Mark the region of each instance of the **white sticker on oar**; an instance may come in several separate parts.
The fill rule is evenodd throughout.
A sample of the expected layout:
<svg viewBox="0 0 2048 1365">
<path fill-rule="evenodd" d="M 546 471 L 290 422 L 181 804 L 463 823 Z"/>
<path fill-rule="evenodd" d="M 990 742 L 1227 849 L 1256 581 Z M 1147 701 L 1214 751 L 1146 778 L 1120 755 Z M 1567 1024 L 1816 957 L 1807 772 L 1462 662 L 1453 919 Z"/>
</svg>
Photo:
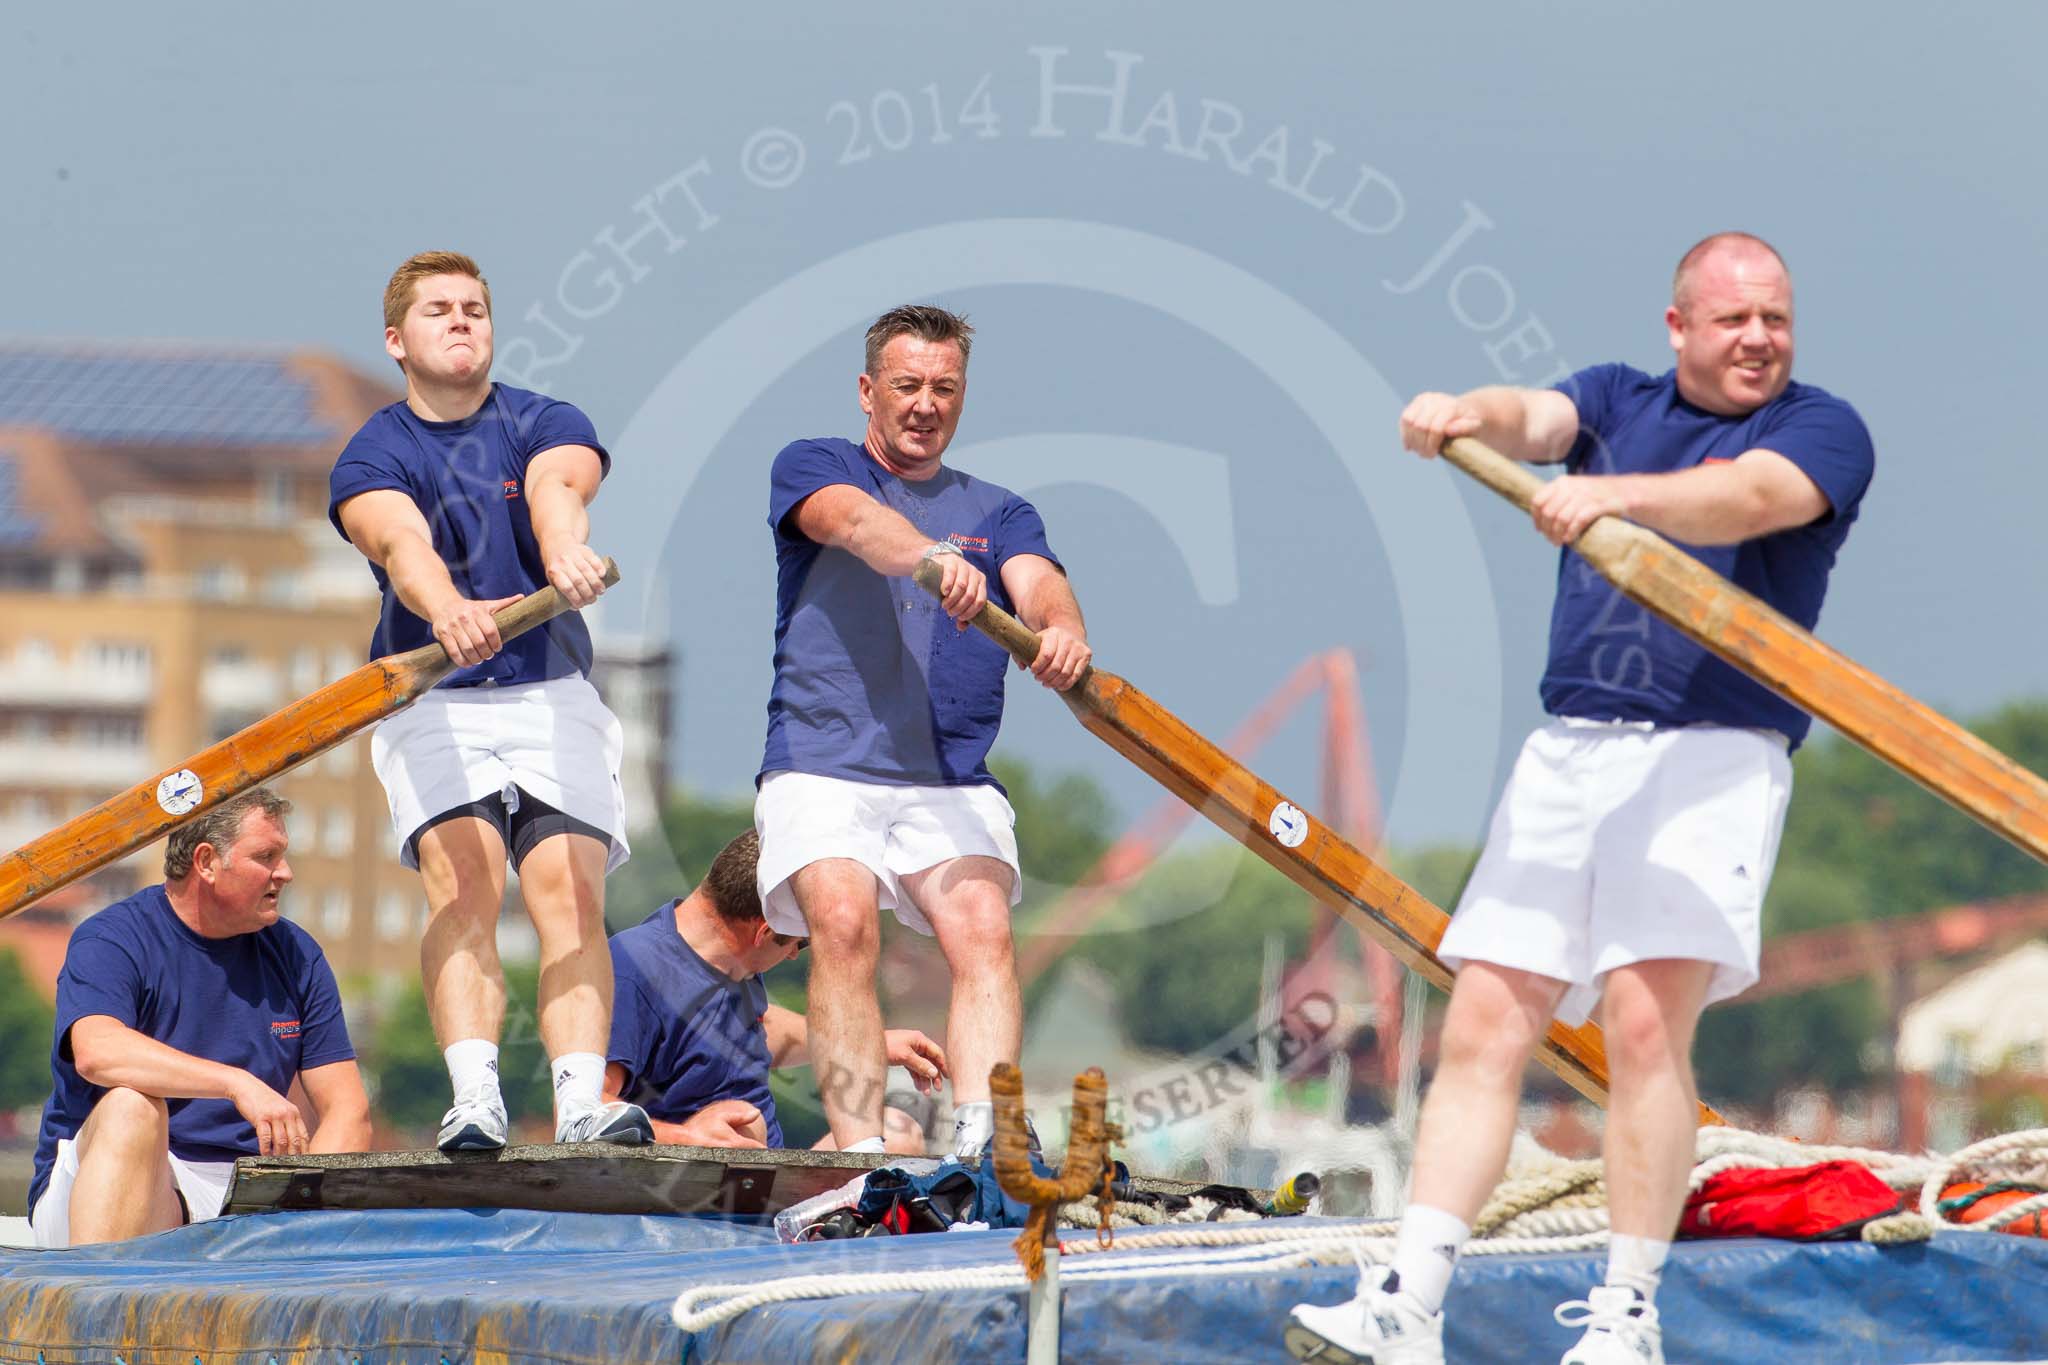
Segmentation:
<svg viewBox="0 0 2048 1365">
<path fill-rule="evenodd" d="M 1310 820 L 1303 811 L 1289 802 L 1281 801 L 1275 806 L 1269 818 L 1268 828 L 1273 837 L 1284 847 L 1293 848 L 1303 844 L 1308 832 Z"/>
<path fill-rule="evenodd" d="M 183 816 L 196 808 L 203 797 L 203 787 L 197 775 L 188 769 L 181 769 L 164 777 L 156 788 L 156 801 L 168 815 Z"/>
</svg>

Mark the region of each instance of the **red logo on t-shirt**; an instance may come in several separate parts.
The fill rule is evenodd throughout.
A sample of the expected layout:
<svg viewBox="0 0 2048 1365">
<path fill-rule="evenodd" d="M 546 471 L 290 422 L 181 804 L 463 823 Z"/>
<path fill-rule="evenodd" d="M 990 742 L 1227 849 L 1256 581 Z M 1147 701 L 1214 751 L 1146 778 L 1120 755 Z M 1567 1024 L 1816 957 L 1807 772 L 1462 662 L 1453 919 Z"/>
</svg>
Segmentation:
<svg viewBox="0 0 2048 1365">
<path fill-rule="evenodd" d="M 515 480 L 503 480 L 503 486 L 505 500 L 516 500 L 519 496 L 519 482 Z"/>
<path fill-rule="evenodd" d="M 273 1037 L 280 1040 L 295 1039 L 301 1037 L 301 1024 L 299 1019 L 291 1019 L 280 1021 L 273 1021 L 269 1027 Z"/>
<path fill-rule="evenodd" d="M 969 536 L 958 533 L 953 533 L 947 537 L 951 543 L 963 550 L 985 553 L 989 551 L 989 541 L 988 537 Z"/>
</svg>

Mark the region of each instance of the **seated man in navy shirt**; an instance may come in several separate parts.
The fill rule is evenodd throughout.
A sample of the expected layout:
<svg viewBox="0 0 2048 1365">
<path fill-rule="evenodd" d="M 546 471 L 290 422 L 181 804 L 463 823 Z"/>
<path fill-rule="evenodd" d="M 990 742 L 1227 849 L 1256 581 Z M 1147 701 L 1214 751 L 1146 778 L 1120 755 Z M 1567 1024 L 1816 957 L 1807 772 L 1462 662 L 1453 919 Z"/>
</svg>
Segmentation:
<svg viewBox="0 0 2048 1365">
<path fill-rule="evenodd" d="M 847 1150 L 881 1150 L 885 1052 L 876 987 L 881 909 L 937 941 L 953 980 L 945 1043 L 953 1060 L 954 1152 L 975 1161 L 994 1131 L 988 1079 L 994 1064 L 1019 1060 L 1023 1012 L 1009 915 L 1023 891 L 1011 806 L 985 762 L 1001 722 L 1009 655 L 966 623 L 989 601 L 1011 612 L 1041 636 L 1032 674 L 1046 687 L 1066 691 L 1086 672 L 1091 655 L 1081 611 L 1037 511 L 1022 497 L 942 463 L 963 411 L 972 330 L 964 319 L 934 306 L 894 308 L 870 325 L 857 393 L 868 423 L 862 443 L 828 437 L 794 441 L 773 460 L 768 513 L 778 562 L 774 675 L 754 819 L 762 841 L 760 888 L 769 925 L 817 944 L 808 988 L 816 1053 L 846 1085 L 822 1087 L 825 1111 L 838 1144 Z M 936 601 L 911 578 L 927 562 L 941 577 Z"/>
<path fill-rule="evenodd" d="M 1758 980 L 1761 909 L 1790 792 L 1789 752 L 1806 734 L 1811 718 L 1624 597 L 1570 550 L 1561 548 L 1542 701 L 1553 720 L 1525 742 L 1439 955 L 1457 971 L 1434 1079 L 1420 1116 L 1412 1189 L 1390 1268 L 1363 1274 L 1356 1299 L 1338 1306 L 1297 1306 L 1285 1342 L 1299 1358 L 1404 1362 L 1442 1361 L 1442 1303 L 1458 1253 L 1506 1163 L 1523 1069 L 1553 1015 L 1575 1025 L 1599 1002 L 1612 1078 L 1604 1151 L 1612 1230 L 1605 1284 L 1557 1310 L 1558 1321 L 1585 1329 L 1562 1365 L 1655 1365 L 1663 1360 L 1655 1294 L 1692 1170 L 1698 1107 L 1689 1052 L 1701 1010 Z M 1623 516 L 1683 544 L 1708 566 L 1809 629 L 1875 466 L 1870 434 L 1850 405 L 1793 379 L 1792 282 L 1777 251 L 1748 233 L 1721 233 L 1699 242 L 1680 261 L 1664 318 L 1677 366 L 1659 377 L 1622 365 L 1594 366 L 1547 390 L 1496 387 L 1415 397 L 1400 419 L 1404 445 L 1428 458 L 1450 437 L 1475 436 L 1513 459 L 1566 466 L 1532 504 L 1535 528 L 1563 548 L 1602 515 Z"/>
<path fill-rule="evenodd" d="M 371 1136 L 367 1098 L 344 1022 L 333 975 L 313 937 L 280 916 L 280 894 L 292 879 L 283 820 L 290 803 L 258 787 L 186 823 L 169 836 L 164 880 L 87 918 L 73 931 L 58 982 L 52 1092 L 42 1119 L 28 1202 L 35 1245 L 51 1249 L 124 1239 L 218 1216 L 238 1156 L 364 1150 Z M 297 1085 L 315 1114 L 313 1128 L 290 1094 Z"/>
<path fill-rule="evenodd" d="M 459 668 L 411 706 L 379 724 L 372 739 L 372 761 L 387 794 L 401 863 L 419 870 L 430 916 L 419 947 L 430 1020 L 449 1070 L 453 1100 L 437 1138 L 442 1151 L 502 1148 L 509 1124 L 498 1077 L 498 1048 L 507 999 L 495 934 L 510 861 L 539 942 L 542 971 L 537 1023 L 553 1077 L 557 1142 L 650 1140 L 644 1113 L 600 1102 L 612 983 L 604 946 L 603 879 L 629 857 L 620 779 L 624 734 L 590 682 L 591 635 L 572 611 L 504 645 L 492 612 L 550 584 L 575 608 L 587 607 L 604 589 L 604 561 L 588 546 L 589 506 L 611 461 L 588 418 L 570 403 L 492 382 L 491 294 L 474 261 L 455 252 L 427 252 L 404 261 L 385 288 L 385 348 L 405 375 L 406 398 L 381 409 L 350 439 L 330 475 L 330 520 L 368 559 L 383 599 L 371 657 L 439 642 Z"/>
<path fill-rule="evenodd" d="M 651 1115 L 657 1141 L 723 1147 L 782 1147 L 783 1137 L 768 1081 L 770 1067 L 801 1065 L 810 1059 L 806 1016 L 769 1003 L 760 974 L 802 951 L 806 941 L 775 932 L 765 922 L 756 886 L 759 839 L 751 830 L 725 845 L 696 889 L 610 940 L 616 988 L 606 1086 L 607 1099 L 636 1101 Z M 887 1060 L 908 1070 L 920 1090 L 929 1092 L 946 1078 L 946 1057 L 937 1044 L 916 1029 L 885 1032 Z M 924 1155 L 925 1133 L 907 1113 L 891 1106 L 884 1111 L 889 1152 Z M 844 1082 L 821 1076 L 821 1089 Z"/>
</svg>

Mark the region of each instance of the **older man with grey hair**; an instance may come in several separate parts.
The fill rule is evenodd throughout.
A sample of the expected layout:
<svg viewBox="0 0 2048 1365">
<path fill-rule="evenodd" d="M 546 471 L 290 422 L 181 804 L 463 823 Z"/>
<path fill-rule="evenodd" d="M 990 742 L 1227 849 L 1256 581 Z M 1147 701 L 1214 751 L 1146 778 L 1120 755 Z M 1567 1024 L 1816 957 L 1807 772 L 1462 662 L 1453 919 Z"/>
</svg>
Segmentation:
<svg viewBox="0 0 2048 1365">
<path fill-rule="evenodd" d="M 761 840 L 758 882 L 768 926 L 813 942 L 808 1032 L 834 1140 L 844 1150 L 882 1150 L 886 1050 L 875 981 L 882 907 L 915 931 L 935 936 L 953 977 L 945 1049 L 952 1063 L 958 1153 L 975 1157 L 992 1131 L 988 1078 L 993 1064 L 1018 1060 L 1022 1012 L 1009 915 L 1022 889 L 1011 809 L 985 761 L 1000 723 L 1007 654 L 965 624 L 990 600 L 1016 614 L 1042 638 L 1032 672 L 1045 686 L 1065 691 L 1085 673 L 1091 655 L 1080 610 L 1035 509 L 1018 495 L 942 464 L 963 410 L 972 329 L 961 316 L 926 304 L 890 310 L 869 327 L 857 393 L 867 424 L 863 442 L 824 437 L 791 443 L 772 462 L 769 515 L 778 563 L 774 682 L 755 813 Z M 936 601 L 912 580 L 921 563 L 935 566 L 941 591 Z"/>
<path fill-rule="evenodd" d="M 365 1150 L 371 1137 L 367 1097 L 345 1026 L 335 979 L 316 941 L 281 916 L 281 895 L 292 880 L 285 823 L 290 804 L 261 786 L 227 801 L 175 830 L 165 849 L 165 879 L 87 918 L 73 932 L 58 979 L 52 1094 L 42 1118 L 28 1203 L 36 1246 L 55 1248 L 124 1239 L 218 1216 L 238 1156 Z M 311 1122 L 291 1096 L 296 1083 L 312 1111 Z"/>
</svg>

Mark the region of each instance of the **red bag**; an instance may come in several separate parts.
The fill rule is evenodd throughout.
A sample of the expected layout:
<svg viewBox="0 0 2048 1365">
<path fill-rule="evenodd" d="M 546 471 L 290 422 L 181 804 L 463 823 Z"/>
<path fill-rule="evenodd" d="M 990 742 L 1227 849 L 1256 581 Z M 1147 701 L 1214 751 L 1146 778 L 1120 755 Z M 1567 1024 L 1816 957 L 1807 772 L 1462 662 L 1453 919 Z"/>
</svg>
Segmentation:
<svg viewBox="0 0 2048 1365">
<path fill-rule="evenodd" d="M 1864 1166 L 1852 1161 L 1836 1160 L 1799 1168 L 1726 1170 L 1715 1175 L 1688 1196 L 1679 1231 L 1681 1237 L 1766 1237 L 1806 1241 L 1855 1239 L 1865 1223 L 1902 1211 L 1907 1201 Z"/>
</svg>

